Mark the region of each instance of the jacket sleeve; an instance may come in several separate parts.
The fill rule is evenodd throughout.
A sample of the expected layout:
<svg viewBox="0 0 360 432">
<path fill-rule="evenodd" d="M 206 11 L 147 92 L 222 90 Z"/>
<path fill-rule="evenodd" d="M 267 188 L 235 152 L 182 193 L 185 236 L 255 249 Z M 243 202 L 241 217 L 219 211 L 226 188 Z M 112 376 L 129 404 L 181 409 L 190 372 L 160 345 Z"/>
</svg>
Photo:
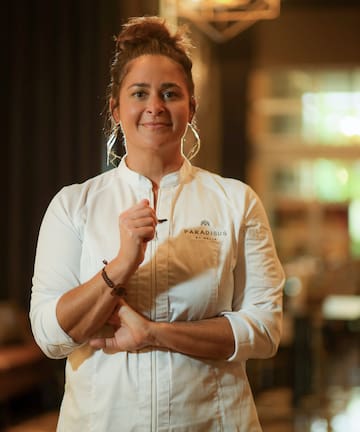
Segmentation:
<svg viewBox="0 0 360 432">
<path fill-rule="evenodd" d="M 278 258 L 268 220 L 262 204 L 256 193 L 249 188 L 246 193 L 244 217 L 239 231 L 238 244 L 238 253 L 236 265 L 234 272 L 234 293 L 232 311 L 221 314 L 229 320 L 234 334 L 235 342 L 235 351 L 228 361 L 242 361 L 252 358 L 266 358 L 275 355 L 280 341 L 282 318 L 282 303 L 283 287 L 285 279 L 283 270 Z"/>
<path fill-rule="evenodd" d="M 72 340 L 70 336 L 65 333 L 59 324 L 56 315 L 56 306 L 59 299 L 66 291 L 80 284 L 79 274 L 82 239 L 74 217 L 69 211 L 69 202 L 63 189 L 54 197 L 45 214 L 40 228 L 36 252 L 30 308 L 30 320 L 35 340 L 46 355 L 51 358 L 64 358 L 79 345 Z"/>
</svg>

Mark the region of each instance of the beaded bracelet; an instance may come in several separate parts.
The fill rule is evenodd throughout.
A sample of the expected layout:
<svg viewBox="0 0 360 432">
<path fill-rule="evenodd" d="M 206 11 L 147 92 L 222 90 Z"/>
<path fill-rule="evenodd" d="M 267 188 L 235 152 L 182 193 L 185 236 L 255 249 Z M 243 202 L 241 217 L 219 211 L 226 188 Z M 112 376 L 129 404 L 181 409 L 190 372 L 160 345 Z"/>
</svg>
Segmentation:
<svg viewBox="0 0 360 432">
<path fill-rule="evenodd" d="M 108 263 L 107 259 L 102 261 L 105 265 L 102 270 L 101 274 L 106 284 L 111 288 L 112 288 L 111 295 L 113 296 L 117 296 L 122 297 L 126 295 L 126 289 L 120 285 L 116 285 L 109 277 L 106 272 L 105 268 Z"/>
</svg>

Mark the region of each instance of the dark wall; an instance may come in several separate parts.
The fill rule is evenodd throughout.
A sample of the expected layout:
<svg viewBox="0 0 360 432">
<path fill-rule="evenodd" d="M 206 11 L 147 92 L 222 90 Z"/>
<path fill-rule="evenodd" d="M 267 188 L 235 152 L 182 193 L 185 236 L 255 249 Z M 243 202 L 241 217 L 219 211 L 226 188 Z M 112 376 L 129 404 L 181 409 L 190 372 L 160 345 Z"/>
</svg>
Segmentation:
<svg viewBox="0 0 360 432">
<path fill-rule="evenodd" d="M 77 0 L 31 1 L 8 1 L 2 8 L 2 31 L 5 42 L 5 54 L 1 68 L 4 75 L 1 85 L 4 91 L 2 104 L 5 108 L 2 153 L 3 168 L 2 221 L 1 246 L 2 250 L 0 299 L 8 298 L 23 305 L 28 305 L 36 242 L 39 226 L 44 212 L 52 196 L 64 185 L 82 181 L 100 172 L 104 155 L 103 116 L 110 58 L 113 50 L 113 36 L 119 31 L 120 25 L 128 15 L 156 13 L 155 2 L 133 1 L 130 5 L 116 0 Z"/>
<path fill-rule="evenodd" d="M 314 67 L 321 66 L 329 67 L 359 65 L 360 61 L 360 52 L 359 48 L 360 38 L 360 2 L 355 3 L 348 0 L 338 1 L 336 5 L 334 0 L 325 6 L 321 1 L 319 6 L 319 0 L 315 0 L 311 8 L 308 1 L 305 5 L 293 5 L 294 0 L 287 2 L 282 7 L 280 17 L 274 20 L 260 22 L 255 25 L 254 44 L 256 66 L 261 67 L 292 65 L 303 67 L 310 66 Z"/>
<path fill-rule="evenodd" d="M 220 110 L 222 119 L 222 169 L 221 174 L 225 176 L 239 179 L 245 181 L 246 179 L 246 168 L 249 156 L 250 149 L 247 134 L 246 119 L 248 79 L 250 74 L 253 60 L 254 52 L 253 42 L 254 38 L 254 29 L 252 28 L 243 32 L 233 39 L 217 47 L 218 59 L 220 66 L 221 87 L 220 94 L 222 110 Z"/>
</svg>

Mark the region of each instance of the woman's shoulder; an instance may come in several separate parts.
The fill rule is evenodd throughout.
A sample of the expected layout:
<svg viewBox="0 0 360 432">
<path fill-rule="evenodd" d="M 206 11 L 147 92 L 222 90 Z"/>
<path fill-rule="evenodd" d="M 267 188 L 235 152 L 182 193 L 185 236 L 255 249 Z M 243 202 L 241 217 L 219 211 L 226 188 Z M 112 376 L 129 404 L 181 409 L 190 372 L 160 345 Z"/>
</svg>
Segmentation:
<svg viewBox="0 0 360 432">
<path fill-rule="evenodd" d="M 211 196 L 224 204 L 228 204 L 233 210 L 235 212 L 245 213 L 254 207 L 262 206 L 262 202 L 256 191 L 248 184 L 242 180 L 223 176 L 221 175 L 201 168 L 195 167 L 194 170 L 194 177 L 196 181 L 201 183 L 202 190 L 206 191 L 208 196 Z"/>
<path fill-rule="evenodd" d="M 64 194 L 73 194 L 82 193 L 91 194 L 95 194 L 104 189 L 110 186 L 114 179 L 114 176 L 116 172 L 116 169 L 112 169 L 107 171 L 99 173 L 99 174 L 92 177 L 81 182 L 66 185 L 58 192 Z"/>
<path fill-rule="evenodd" d="M 51 205 L 59 205 L 65 208 L 76 211 L 85 206 L 88 201 L 93 199 L 101 193 L 106 193 L 107 188 L 110 188 L 115 176 L 115 169 L 106 171 L 84 181 L 63 186 L 55 195 L 52 200 Z"/>
<path fill-rule="evenodd" d="M 239 179 L 228 177 L 223 176 L 217 173 L 212 172 L 202 168 L 194 167 L 195 178 L 202 182 L 205 186 L 226 194 L 230 196 L 234 195 L 235 196 L 253 194 L 254 192 L 251 186 L 245 182 Z"/>
</svg>

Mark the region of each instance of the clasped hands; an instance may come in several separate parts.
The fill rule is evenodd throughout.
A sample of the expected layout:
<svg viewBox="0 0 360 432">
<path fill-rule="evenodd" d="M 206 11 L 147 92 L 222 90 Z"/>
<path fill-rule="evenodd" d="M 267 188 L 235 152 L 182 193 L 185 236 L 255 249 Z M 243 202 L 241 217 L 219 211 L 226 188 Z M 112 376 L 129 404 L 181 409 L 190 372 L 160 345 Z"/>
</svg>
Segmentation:
<svg viewBox="0 0 360 432">
<path fill-rule="evenodd" d="M 131 307 L 126 302 L 123 298 L 119 298 L 119 305 L 112 314 L 107 323 L 111 325 L 114 330 L 114 334 L 112 337 L 104 338 L 94 338 L 89 341 L 90 346 L 96 349 L 101 349 L 106 353 L 110 354 L 122 351 L 134 352 L 141 349 L 154 345 L 154 339 L 151 330 L 156 323 L 147 319 L 138 313 Z"/>
</svg>

